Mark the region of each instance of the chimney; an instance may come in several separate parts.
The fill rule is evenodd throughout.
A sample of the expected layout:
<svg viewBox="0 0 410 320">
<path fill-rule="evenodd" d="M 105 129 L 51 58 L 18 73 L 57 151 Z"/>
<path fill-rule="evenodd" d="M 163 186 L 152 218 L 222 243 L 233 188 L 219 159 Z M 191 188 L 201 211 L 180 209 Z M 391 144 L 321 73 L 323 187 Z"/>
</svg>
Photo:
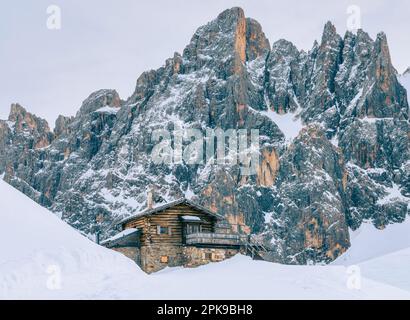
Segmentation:
<svg viewBox="0 0 410 320">
<path fill-rule="evenodd" d="M 153 189 L 151 186 L 148 190 L 147 197 L 147 207 L 148 209 L 152 209 L 153 207 Z"/>
</svg>

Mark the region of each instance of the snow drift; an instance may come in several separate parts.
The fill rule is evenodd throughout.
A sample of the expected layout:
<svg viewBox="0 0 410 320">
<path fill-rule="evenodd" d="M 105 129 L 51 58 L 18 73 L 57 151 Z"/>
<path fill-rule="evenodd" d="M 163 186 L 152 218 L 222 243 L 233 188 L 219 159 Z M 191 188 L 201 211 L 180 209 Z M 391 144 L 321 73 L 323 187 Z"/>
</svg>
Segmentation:
<svg viewBox="0 0 410 320">
<path fill-rule="evenodd" d="M 410 291 L 410 218 L 408 217 L 404 223 L 388 225 L 384 230 L 378 230 L 371 224 L 364 223 L 359 229 L 351 233 L 351 238 L 352 246 L 347 252 L 336 260 L 333 264 L 346 266 L 355 264 L 360 267 L 362 276 L 386 283 Z"/>
<path fill-rule="evenodd" d="M 4 182 L 0 179 L 0 192 L 1 196 L 0 209 L 0 298 L 7 299 L 32 298 L 38 299 L 81 298 L 117 298 L 116 293 L 108 290 L 111 284 L 117 281 L 121 274 L 131 274 L 135 277 L 145 278 L 145 274 L 130 260 L 120 254 L 99 246 L 91 241 L 63 222 L 59 218 Z"/>
</svg>

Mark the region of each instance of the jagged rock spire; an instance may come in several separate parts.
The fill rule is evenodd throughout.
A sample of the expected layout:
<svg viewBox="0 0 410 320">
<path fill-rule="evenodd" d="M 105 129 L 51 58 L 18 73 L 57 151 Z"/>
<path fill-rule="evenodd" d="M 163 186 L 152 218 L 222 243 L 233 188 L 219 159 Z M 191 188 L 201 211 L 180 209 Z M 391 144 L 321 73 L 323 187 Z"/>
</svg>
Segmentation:
<svg viewBox="0 0 410 320">
<path fill-rule="evenodd" d="M 338 36 L 338 34 L 334 25 L 331 21 L 329 21 L 325 24 L 324 29 L 322 36 L 322 43 L 326 42 L 333 39 Z"/>
<path fill-rule="evenodd" d="M 226 61 L 217 68 L 222 67 L 227 76 L 240 72 L 243 64 L 269 52 L 270 47 L 269 42 L 264 34 L 260 25 L 256 20 L 245 18 L 244 11 L 240 8 L 237 7 L 223 11 L 217 18 L 206 25 L 198 29 L 192 38 L 190 44 L 185 48 L 183 57 L 189 61 L 186 67 L 187 71 L 192 70 L 198 66 L 215 68 L 215 62 Z M 231 56 L 232 58 L 227 60 Z"/>
</svg>

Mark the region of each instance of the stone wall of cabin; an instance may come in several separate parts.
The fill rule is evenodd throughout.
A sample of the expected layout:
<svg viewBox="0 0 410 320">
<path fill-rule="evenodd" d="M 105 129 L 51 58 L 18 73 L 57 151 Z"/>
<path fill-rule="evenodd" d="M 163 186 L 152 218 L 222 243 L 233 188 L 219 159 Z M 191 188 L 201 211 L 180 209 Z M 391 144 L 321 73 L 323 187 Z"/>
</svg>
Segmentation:
<svg viewBox="0 0 410 320">
<path fill-rule="evenodd" d="M 185 262 L 185 258 L 183 254 L 183 246 L 161 245 L 151 245 L 149 246 L 141 246 L 141 259 L 140 266 L 145 272 L 150 273 L 156 272 L 167 267 L 172 267 L 183 266 Z M 161 259 L 167 257 L 167 263 Z"/>
<path fill-rule="evenodd" d="M 138 264 L 140 264 L 140 257 L 141 257 L 140 253 L 141 253 L 139 248 L 135 247 L 114 247 L 109 249 L 119 252 L 123 254 Z"/>
<path fill-rule="evenodd" d="M 189 268 L 196 267 L 207 264 L 213 262 L 219 262 L 230 258 L 236 255 L 240 251 L 236 249 L 210 248 L 200 248 L 192 246 L 188 246 L 183 248 L 184 255 L 186 260 L 184 266 Z"/>
<path fill-rule="evenodd" d="M 196 267 L 207 264 L 211 262 L 219 262 L 230 258 L 237 254 L 240 251 L 236 249 L 210 248 L 199 248 L 192 246 L 176 246 L 152 245 L 150 246 L 142 246 L 141 249 L 136 252 L 127 249 L 137 249 L 135 248 L 119 248 L 114 250 L 121 252 L 136 262 L 140 266 L 143 271 L 150 274 L 161 270 L 167 267 L 176 267 L 181 266 L 189 268 Z"/>
<path fill-rule="evenodd" d="M 141 241 L 142 246 L 164 245 L 168 246 L 179 246 L 183 245 L 183 225 L 180 219 L 180 217 L 184 215 L 195 216 L 201 219 L 202 223 L 201 223 L 203 232 L 214 232 L 215 219 L 211 217 L 207 214 L 183 204 L 182 204 L 164 210 L 163 212 L 159 212 L 148 216 L 138 218 L 132 221 L 125 223 L 123 227 L 124 229 L 133 228 L 139 228 L 142 230 Z M 171 232 L 170 234 L 157 234 L 157 226 L 161 226 L 170 228 Z"/>
</svg>

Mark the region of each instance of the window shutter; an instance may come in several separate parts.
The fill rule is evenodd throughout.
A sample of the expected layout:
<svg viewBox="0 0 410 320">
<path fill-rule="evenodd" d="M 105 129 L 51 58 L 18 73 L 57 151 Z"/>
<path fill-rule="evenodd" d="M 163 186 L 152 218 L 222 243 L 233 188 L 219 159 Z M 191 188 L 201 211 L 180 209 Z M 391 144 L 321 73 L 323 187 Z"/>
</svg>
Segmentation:
<svg viewBox="0 0 410 320">
<path fill-rule="evenodd" d="M 168 227 L 168 234 L 171 235 L 172 235 L 171 231 L 171 227 Z"/>
<path fill-rule="evenodd" d="M 157 233 L 158 235 L 161 234 L 161 226 L 157 225 Z"/>
</svg>

